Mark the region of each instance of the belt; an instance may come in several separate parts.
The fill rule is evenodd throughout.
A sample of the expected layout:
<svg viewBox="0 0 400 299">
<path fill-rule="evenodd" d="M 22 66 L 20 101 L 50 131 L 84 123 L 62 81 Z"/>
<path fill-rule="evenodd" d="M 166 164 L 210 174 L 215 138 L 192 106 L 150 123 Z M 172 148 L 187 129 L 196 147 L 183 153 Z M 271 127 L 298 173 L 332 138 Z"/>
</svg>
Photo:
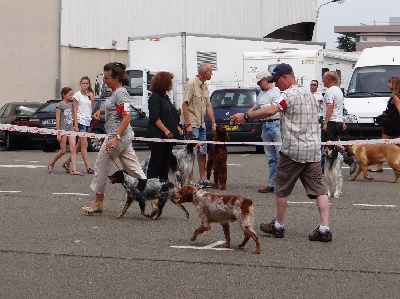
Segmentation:
<svg viewBox="0 0 400 299">
<path fill-rule="evenodd" d="M 265 119 L 267 120 L 263 120 L 263 122 L 267 122 L 268 123 L 280 120 L 278 119 Z"/>
</svg>

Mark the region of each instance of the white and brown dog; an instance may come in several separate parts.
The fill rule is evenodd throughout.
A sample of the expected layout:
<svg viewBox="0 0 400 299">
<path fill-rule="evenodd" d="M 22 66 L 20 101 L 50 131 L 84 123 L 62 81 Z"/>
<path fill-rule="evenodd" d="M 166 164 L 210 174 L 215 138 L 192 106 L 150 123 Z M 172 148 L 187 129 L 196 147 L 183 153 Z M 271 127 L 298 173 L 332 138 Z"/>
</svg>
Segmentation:
<svg viewBox="0 0 400 299">
<path fill-rule="evenodd" d="M 322 159 L 324 159 L 324 171 L 323 182 L 327 190 L 328 197 L 330 197 L 332 191 L 335 198 L 339 198 L 342 192 L 343 181 L 341 171 L 341 165 L 343 161 L 343 155 L 339 151 L 337 146 L 329 145 L 330 146 L 325 146 L 322 155 Z"/>
<path fill-rule="evenodd" d="M 391 182 L 395 184 L 400 175 L 400 147 L 394 144 L 366 144 L 364 145 L 350 145 L 346 146 L 346 151 L 350 154 L 354 156 L 357 163 L 358 163 L 358 167 L 356 171 L 348 180 L 353 181 L 358 177 L 358 175 L 362 172 L 365 179 L 369 180 L 373 180 L 373 177 L 369 176 L 367 170 L 369 165 L 373 165 L 385 162 L 394 170 L 395 176 Z"/>
<path fill-rule="evenodd" d="M 244 233 L 244 240 L 239 245 L 240 248 L 244 246 L 251 237 L 255 242 L 256 246 L 254 253 L 259 254 L 260 252 L 260 246 L 259 237 L 253 229 L 254 216 L 253 207 L 253 203 L 251 199 L 246 198 L 236 195 L 228 195 L 211 193 L 193 186 L 183 186 L 176 195 L 180 203 L 191 202 L 195 205 L 198 210 L 201 221 L 201 225 L 196 229 L 190 241 L 196 240 L 197 236 L 202 233 L 211 230 L 210 223 L 214 222 L 219 223 L 222 225 L 224 233 L 226 239 L 225 248 L 230 248 L 230 222 L 238 221 Z"/>
</svg>

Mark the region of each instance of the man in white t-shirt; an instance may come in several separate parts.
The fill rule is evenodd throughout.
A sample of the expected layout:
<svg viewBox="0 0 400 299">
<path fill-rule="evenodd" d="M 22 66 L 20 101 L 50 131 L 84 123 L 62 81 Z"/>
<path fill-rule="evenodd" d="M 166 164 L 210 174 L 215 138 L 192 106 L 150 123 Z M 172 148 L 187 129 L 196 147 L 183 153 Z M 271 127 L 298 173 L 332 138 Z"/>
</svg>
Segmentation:
<svg viewBox="0 0 400 299">
<path fill-rule="evenodd" d="M 315 80 L 311 80 L 310 87 L 310 91 L 313 95 L 318 104 L 318 115 L 319 121 L 322 125 L 323 117 L 323 96 L 318 90 L 319 83 L 318 80 L 314 79 Z"/>
</svg>

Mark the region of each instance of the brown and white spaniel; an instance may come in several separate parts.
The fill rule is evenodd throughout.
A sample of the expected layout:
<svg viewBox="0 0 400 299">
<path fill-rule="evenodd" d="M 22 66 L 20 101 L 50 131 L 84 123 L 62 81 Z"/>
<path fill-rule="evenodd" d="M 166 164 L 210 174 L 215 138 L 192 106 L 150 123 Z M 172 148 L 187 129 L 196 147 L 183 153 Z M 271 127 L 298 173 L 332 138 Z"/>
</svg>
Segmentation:
<svg viewBox="0 0 400 299">
<path fill-rule="evenodd" d="M 211 230 L 210 223 L 214 222 L 219 223 L 222 225 L 224 233 L 226 239 L 225 248 L 230 248 L 230 222 L 238 221 L 244 233 L 244 240 L 239 245 L 240 248 L 244 246 L 251 237 L 255 242 L 256 246 L 254 253 L 259 254 L 260 252 L 260 246 L 259 237 L 253 229 L 254 216 L 253 207 L 253 203 L 251 199 L 246 198 L 236 195 L 230 195 L 211 193 L 193 186 L 183 186 L 176 195 L 178 197 L 180 203 L 188 202 L 192 202 L 198 210 L 201 221 L 201 225 L 196 229 L 190 241 L 196 240 L 197 236 L 202 233 Z"/>
</svg>

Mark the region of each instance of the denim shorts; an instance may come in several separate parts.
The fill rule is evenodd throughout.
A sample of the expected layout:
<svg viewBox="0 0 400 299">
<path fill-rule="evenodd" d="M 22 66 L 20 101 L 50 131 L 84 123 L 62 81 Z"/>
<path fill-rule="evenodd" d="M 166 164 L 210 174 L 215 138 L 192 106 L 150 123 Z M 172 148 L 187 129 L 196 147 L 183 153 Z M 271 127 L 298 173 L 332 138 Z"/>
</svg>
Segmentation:
<svg viewBox="0 0 400 299">
<path fill-rule="evenodd" d="M 186 131 L 186 127 L 184 125 L 183 128 L 185 134 L 185 138 L 186 140 L 194 138 L 196 138 L 200 141 L 206 141 L 206 128 L 193 128 L 193 132 L 194 136 L 192 135 L 188 135 Z M 202 146 L 197 148 L 196 153 L 198 155 L 206 155 L 207 153 L 207 144 L 203 142 Z"/>
<path fill-rule="evenodd" d="M 78 126 L 79 132 L 85 132 L 90 133 L 90 126 L 88 126 L 78 123 Z"/>
</svg>

